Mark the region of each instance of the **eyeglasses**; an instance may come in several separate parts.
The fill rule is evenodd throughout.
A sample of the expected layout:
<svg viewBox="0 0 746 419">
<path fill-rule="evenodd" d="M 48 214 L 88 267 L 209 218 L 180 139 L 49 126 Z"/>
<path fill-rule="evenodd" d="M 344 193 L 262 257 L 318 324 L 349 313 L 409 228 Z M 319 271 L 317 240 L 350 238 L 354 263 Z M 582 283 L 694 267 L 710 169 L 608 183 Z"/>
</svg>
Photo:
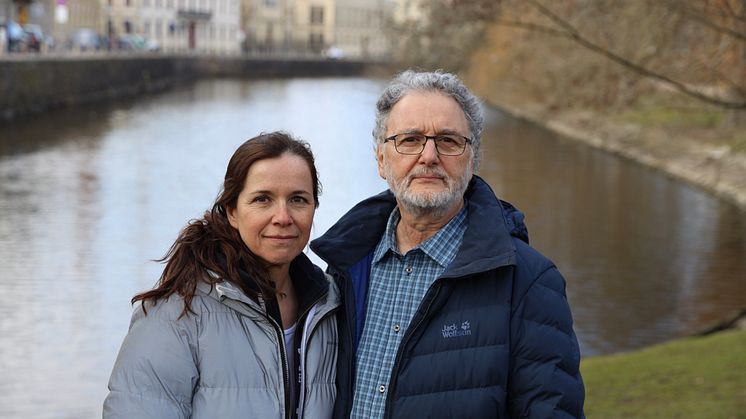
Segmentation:
<svg viewBox="0 0 746 419">
<path fill-rule="evenodd" d="M 401 154 L 410 155 L 417 155 L 422 153 L 428 140 L 433 140 L 435 146 L 438 154 L 448 156 L 457 156 L 463 154 L 466 148 L 466 144 L 471 143 L 472 139 L 456 134 L 447 134 L 430 136 L 422 134 L 408 133 L 403 134 L 398 134 L 384 139 L 384 143 L 393 140 L 396 151 Z"/>
</svg>

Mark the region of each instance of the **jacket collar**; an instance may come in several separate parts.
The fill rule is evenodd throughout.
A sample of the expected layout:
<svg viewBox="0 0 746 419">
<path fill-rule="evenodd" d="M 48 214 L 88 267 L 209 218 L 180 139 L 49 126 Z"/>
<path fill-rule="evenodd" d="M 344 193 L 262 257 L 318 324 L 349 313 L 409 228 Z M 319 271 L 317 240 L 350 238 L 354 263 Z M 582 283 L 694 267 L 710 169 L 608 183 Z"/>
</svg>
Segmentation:
<svg viewBox="0 0 746 419">
<path fill-rule="evenodd" d="M 397 205 L 393 194 L 387 190 L 362 201 L 356 205 L 343 216 L 324 234 L 311 242 L 310 248 L 330 266 L 341 271 L 345 271 L 364 257 L 373 252 L 381 238 L 386 226 L 389 215 Z"/>
<path fill-rule="evenodd" d="M 461 247 L 455 258 L 441 277 L 456 277 L 487 270 L 515 263 L 515 248 L 510 235 L 528 242 L 528 237 L 522 214 L 510 204 L 499 200 L 486 182 L 475 174 L 465 194 L 465 198 L 468 209 L 467 227 Z M 372 252 L 380 240 L 391 212 L 397 205 L 393 194 L 388 190 L 361 202 L 354 207 L 323 235 L 311 242 L 310 248 L 334 269 L 345 271 Z"/>
<path fill-rule="evenodd" d="M 339 304 L 339 295 L 336 287 L 323 272 L 319 267 L 315 266 L 305 254 L 302 253 L 292 261 L 290 267 L 290 274 L 299 299 L 298 303 L 299 313 L 309 308 L 326 294 L 325 305 L 335 306 Z M 276 301 L 266 301 L 262 298 L 255 299 L 248 296 L 236 285 L 229 281 L 223 280 L 212 286 L 201 280 L 198 284 L 198 289 L 203 293 L 225 304 L 226 299 L 239 301 L 263 312 L 270 314 L 276 309 Z M 246 270 L 238 268 L 241 279 L 247 283 L 251 289 L 259 290 L 250 279 Z M 210 272 L 214 277 L 217 273 Z"/>
<path fill-rule="evenodd" d="M 459 277 L 473 273 L 487 271 L 501 266 L 515 264 L 515 246 L 511 238 L 511 229 L 508 224 L 503 206 L 488 184 L 477 176 L 473 176 L 465 195 L 468 211 L 467 226 L 460 249 L 455 258 L 441 277 Z"/>
</svg>

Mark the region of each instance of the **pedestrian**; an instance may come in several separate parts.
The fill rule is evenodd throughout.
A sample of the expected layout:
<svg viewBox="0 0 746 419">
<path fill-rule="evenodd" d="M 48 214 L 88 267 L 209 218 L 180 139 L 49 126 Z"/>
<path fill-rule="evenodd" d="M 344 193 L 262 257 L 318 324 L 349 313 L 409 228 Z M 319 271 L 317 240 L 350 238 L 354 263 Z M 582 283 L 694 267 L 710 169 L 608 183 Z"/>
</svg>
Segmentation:
<svg viewBox="0 0 746 419">
<path fill-rule="evenodd" d="M 320 190 L 314 158 L 308 145 L 283 133 L 275 132 L 249 139 L 237 149 L 228 164 L 222 190 L 212 207 L 202 218 L 191 221 L 182 231 L 164 258 L 165 268 L 156 287 L 132 298 L 136 305 L 128 333 L 124 340 L 109 381 L 109 394 L 104 402 L 103 415 L 104 419 L 236 418 L 330 418 L 336 392 L 337 331 L 334 313 L 339 304 L 339 293 L 331 280 L 302 253 L 308 241 Z"/>
<path fill-rule="evenodd" d="M 417 72 L 409 70 L 398 75 L 387 86 L 378 100 L 374 135 L 379 175 L 388 182 L 389 190 L 360 202 L 310 246 L 327 264 L 344 298 L 339 317 L 340 349 L 338 369 L 338 395 L 335 411 L 336 418 L 583 418 L 584 387 L 579 370 L 580 353 L 565 292 L 565 281 L 553 263 L 529 246 L 522 214 L 509 204 L 498 199 L 487 183 L 475 174 L 479 163 L 483 120 L 479 102 L 455 75 L 442 72 Z"/>
<path fill-rule="evenodd" d="M 0 56 L 5 55 L 5 54 L 8 50 L 8 38 L 6 29 L 5 24 L 0 24 Z"/>
</svg>

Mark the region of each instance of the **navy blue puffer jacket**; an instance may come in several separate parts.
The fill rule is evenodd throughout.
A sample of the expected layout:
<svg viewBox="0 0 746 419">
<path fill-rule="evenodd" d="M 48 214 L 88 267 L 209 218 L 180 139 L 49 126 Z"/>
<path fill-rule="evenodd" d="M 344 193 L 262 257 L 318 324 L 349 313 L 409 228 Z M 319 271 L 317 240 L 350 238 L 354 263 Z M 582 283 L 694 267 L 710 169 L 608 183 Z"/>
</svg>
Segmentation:
<svg viewBox="0 0 746 419">
<path fill-rule="evenodd" d="M 565 292 L 565 282 L 555 265 L 529 246 L 522 214 L 509 204 L 497 199 L 493 191 L 481 178 L 474 176 L 465 195 L 468 212 L 467 228 L 462 245 L 453 261 L 429 289 L 414 316 L 398 350 L 388 389 L 385 418 L 583 418 L 584 387 L 579 371 L 580 355 Z M 387 190 L 356 205 L 325 234 L 312 242 L 311 247 L 329 265 L 328 270 L 335 278 L 343 296 L 343 309 L 339 316 L 340 352 L 338 368 L 338 394 L 334 417 L 347 418 L 351 409 L 355 377 L 355 352 L 363 328 L 372 253 L 383 233 L 389 215 L 396 205 L 394 196 Z"/>
</svg>

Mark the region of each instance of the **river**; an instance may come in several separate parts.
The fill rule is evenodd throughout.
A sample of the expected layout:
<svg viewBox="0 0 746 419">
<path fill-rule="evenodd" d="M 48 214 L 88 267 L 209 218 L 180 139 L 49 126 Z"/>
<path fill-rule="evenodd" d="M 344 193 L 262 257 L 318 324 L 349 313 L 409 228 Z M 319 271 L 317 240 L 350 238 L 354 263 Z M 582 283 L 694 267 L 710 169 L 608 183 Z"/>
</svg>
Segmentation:
<svg viewBox="0 0 746 419">
<path fill-rule="evenodd" d="M 262 131 L 286 130 L 311 143 L 324 187 L 312 234 L 316 238 L 357 201 L 386 188 L 375 167 L 371 136 L 374 104 L 384 82 L 360 78 L 267 80 L 208 80 L 159 94 L 63 110 L 0 125 L 0 345 L 0 418 L 99 418 L 108 376 L 129 322 L 131 296 L 154 285 L 162 266 L 150 261 L 163 255 L 187 220 L 200 216 L 217 195 L 228 159 L 239 144 Z M 524 211 L 532 245 L 552 259 L 564 274 L 582 353 L 587 356 L 630 350 L 690 333 L 746 305 L 746 212 L 703 192 L 638 165 L 558 137 L 542 129 L 512 118 L 488 108 L 480 173 L 502 198 Z"/>
</svg>

